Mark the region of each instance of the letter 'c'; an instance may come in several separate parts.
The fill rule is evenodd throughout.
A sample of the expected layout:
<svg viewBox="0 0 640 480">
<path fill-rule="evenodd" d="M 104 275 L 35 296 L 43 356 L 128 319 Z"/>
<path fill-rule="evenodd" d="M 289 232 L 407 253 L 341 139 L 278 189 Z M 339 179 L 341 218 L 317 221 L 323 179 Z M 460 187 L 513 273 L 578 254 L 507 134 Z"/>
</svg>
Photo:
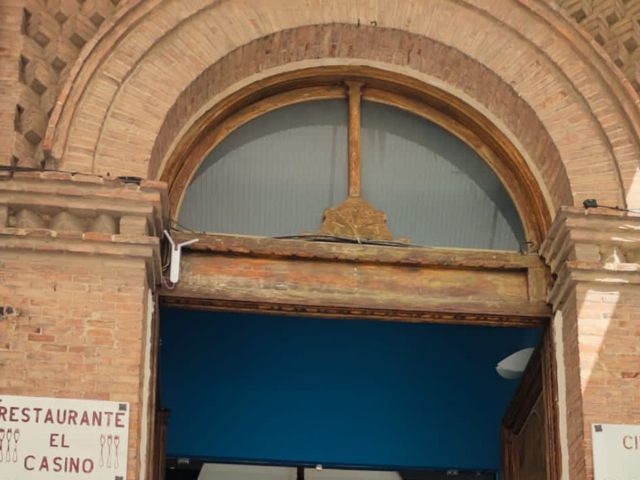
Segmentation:
<svg viewBox="0 0 640 480">
<path fill-rule="evenodd" d="M 24 462 L 24 466 L 25 470 L 31 471 L 34 470 L 34 467 L 29 467 L 28 464 L 28 459 L 35 460 L 35 458 L 33 455 L 29 455 L 25 457 Z"/>
</svg>

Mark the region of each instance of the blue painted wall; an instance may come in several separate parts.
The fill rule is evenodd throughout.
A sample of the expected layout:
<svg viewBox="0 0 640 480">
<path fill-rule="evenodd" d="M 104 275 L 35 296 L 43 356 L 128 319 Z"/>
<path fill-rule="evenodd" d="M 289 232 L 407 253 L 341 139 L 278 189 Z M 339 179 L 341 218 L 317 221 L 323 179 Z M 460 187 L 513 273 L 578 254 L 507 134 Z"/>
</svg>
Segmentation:
<svg viewBox="0 0 640 480">
<path fill-rule="evenodd" d="M 495 363 L 516 350 L 538 344 L 540 330 L 296 318 L 170 310 L 161 311 L 161 385 L 162 405 L 170 409 L 167 454 L 173 456 L 235 461 L 307 462 L 331 465 L 491 469 L 500 469 L 500 421 L 518 382 L 503 380 L 495 372 Z"/>
</svg>

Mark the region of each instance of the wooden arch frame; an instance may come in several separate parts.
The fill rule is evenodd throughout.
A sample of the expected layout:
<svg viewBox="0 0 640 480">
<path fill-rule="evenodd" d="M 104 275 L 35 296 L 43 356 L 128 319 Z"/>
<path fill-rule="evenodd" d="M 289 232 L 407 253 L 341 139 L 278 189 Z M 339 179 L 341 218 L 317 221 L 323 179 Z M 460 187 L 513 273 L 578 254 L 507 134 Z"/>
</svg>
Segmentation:
<svg viewBox="0 0 640 480">
<path fill-rule="evenodd" d="M 187 189 L 195 173 L 208 154 L 235 130 L 261 115 L 286 106 L 309 101 L 347 97 L 346 81 L 355 80 L 363 82 L 362 99 L 397 107 L 436 123 L 463 141 L 481 156 L 499 177 L 514 201 L 524 226 L 527 239 L 536 245 L 540 245 L 549 226 L 551 217 L 538 184 L 522 155 L 509 139 L 483 115 L 468 104 L 437 87 L 419 82 L 403 75 L 363 66 L 331 66 L 304 69 L 273 76 L 250 85 L 224 99 L 200 117 L 174 148 L 165 165 L 161 179 L 168 183 L 172 217 L 177 216 Z"/>
</svg>

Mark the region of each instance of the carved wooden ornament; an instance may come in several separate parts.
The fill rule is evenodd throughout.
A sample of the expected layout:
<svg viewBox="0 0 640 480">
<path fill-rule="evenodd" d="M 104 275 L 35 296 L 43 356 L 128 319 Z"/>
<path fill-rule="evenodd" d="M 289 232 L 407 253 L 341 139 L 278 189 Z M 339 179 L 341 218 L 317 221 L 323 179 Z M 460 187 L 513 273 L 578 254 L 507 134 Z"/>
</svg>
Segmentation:
<svg viewBox="0 0 640 480">
<path fill-rule="evenodd" d="M 324 218 L 320 233 L 326 235 L 331 235 L 339 237 L 345 237 L 358 240 L 392 240 L 393 237 L 387 225 L 387 219 L 385 213 L 376 209 L 361 197 L 350 197 L 338 206 L 333 208 L 327 208 L 324 212 Z"/>
</svg>

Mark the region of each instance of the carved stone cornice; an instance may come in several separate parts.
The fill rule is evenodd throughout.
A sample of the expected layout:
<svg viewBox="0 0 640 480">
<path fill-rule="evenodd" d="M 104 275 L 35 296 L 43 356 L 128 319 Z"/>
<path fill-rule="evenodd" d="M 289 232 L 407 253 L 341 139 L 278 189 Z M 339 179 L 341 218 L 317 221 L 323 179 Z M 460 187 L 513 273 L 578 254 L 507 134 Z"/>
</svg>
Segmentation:
<svg viewBox="0 0 640 480">
<path fill-rule="evenodd" d="M 161 275 L 160 240 L 163 230 L 169 223 L 166 185 L 161 182 L 111 178 L 56 172 L 18 172 L 0 176 L 0 249 L 48 253 L 61 253 L 143 259 L 147 266 L 149 285 L 159 284 Z"/>
<path fill-rule="evenodd" d="M 557 309 L 564 301 L 571 288 L 578 283 L 594 283 L 602 285 L 615 285 L 621 288 L 628 286 L 636 286 L 640 289 L 640 215 L 626 212 L 603 210 L 586 210 L 575 207 L 561 207 L 547 236 L 539 251 L 556 278 L 547 300 Z"/>
</svg>

